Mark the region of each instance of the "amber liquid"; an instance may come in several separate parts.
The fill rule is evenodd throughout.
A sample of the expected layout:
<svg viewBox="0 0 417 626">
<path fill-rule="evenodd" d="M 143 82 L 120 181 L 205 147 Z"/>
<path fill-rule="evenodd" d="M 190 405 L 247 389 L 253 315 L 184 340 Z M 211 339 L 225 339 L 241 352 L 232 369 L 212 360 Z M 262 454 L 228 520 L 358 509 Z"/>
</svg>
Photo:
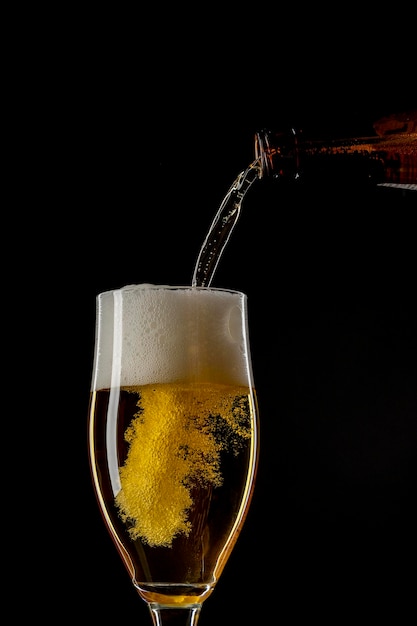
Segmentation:
<svg viewBox="0 0 417 626">
<path fill-rule="evenodd" d="M 255 397 L 248 388 L 236 386 L 196 384 L 160 385 L 101 391 L 92 393 L 90 407 L 90 455 L 93 478 L 99 505 L 112 537 L 140 594 L 146 601 L 177 605 L 201 602 L 211 593 L 234 545 L 246 515 L 252 494 L 257 464 Z"/>
</svg>

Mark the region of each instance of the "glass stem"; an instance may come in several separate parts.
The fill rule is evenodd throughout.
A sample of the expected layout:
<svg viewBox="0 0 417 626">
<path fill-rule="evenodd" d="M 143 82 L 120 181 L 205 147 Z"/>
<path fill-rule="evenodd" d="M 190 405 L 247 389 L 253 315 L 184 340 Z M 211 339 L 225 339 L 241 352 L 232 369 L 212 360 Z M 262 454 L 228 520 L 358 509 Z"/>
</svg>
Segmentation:
<svg viewBox="0 0 417 626">
<path fill-rule="evenodd" d="M 149 606 L 153 622 L 153 626 L 195 626 L 197 625 L 201 609 L 201 605 L 198 604 L 187 607 L 167 607 L 152 603 Z"/>
</svg>

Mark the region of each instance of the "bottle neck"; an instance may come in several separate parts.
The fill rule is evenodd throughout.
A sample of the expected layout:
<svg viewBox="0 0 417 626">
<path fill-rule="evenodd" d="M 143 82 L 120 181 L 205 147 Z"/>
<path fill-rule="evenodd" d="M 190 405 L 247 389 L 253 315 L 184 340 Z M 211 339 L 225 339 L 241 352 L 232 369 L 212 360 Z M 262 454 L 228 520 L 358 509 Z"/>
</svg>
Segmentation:
<svg viewBox="0 0 417 626">
<path fill-rule="evenodd" d="M 262 131 L 255 134 L 255 154 L 260 163 L 261 175 L 272 177 L 282 183 L 338 184 L 347 181 L 352 184 L 385 185 L 412 187 L 417 191 L 417 132 L 399 132 L 368 137 L 322 140 L 311 139 L 302 132 L 293 129 L 285 133 Z"/>
</svg>

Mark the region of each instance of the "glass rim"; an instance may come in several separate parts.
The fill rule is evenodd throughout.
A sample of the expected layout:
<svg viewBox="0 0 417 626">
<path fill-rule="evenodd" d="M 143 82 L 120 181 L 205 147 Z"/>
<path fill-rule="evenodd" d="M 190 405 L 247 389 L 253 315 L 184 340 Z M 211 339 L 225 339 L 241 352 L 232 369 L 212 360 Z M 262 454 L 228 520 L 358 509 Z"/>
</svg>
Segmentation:
<svg viewBox="0 0 417 626">
<path fill-rule="evenodd" d="M 139 283 L 135 284 L 129 284 L 119 288 L 106 290 L 97 294 L 97 299 L 101 296 L 117 293 L 143 290 L 150 291 L 167 291 L 212 292 L 227 293 L 233 295 L 237 295 L 247 297 L 246 293 L 242 291 L 234 289 L 220 287 L 208 286 L 178 285 L 155 284 L 151 283 Z"/>
</svg>

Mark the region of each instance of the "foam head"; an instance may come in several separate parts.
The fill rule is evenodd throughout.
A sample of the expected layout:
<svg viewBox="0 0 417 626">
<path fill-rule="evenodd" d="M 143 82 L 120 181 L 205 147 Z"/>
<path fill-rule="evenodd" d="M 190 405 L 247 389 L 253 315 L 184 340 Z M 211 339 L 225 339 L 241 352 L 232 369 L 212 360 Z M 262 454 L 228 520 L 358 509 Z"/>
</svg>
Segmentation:
<svg viewBox="0 0 417 626">
<path fill-rule="evenodd" d="M 246 295 L 241 292 L 210 288 L 176 287 L 141 284 L 102 293 L 97 298 L 97 317 L 95 355 L 92 388 L 96 390 L 112 387 L 184 381 L 214 382 L 249 385 L 251 375 L 247 329 Z"/>
</svg>

